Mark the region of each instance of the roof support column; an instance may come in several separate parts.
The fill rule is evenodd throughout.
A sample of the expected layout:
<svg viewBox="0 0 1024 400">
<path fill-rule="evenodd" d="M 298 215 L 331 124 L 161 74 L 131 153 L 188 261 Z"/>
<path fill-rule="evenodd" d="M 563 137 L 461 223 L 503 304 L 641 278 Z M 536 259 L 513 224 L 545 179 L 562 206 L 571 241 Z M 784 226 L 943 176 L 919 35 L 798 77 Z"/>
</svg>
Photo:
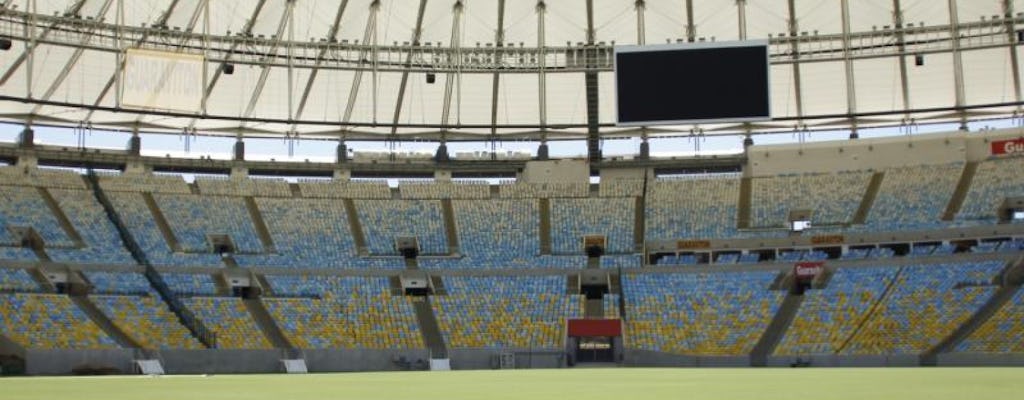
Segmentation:
<svg viewBox="0 0 1024 400">
<path fill-rule="evenodd" d="M 584 50 L 585 66 L 586 70 L 584 74 L 585 81 L 587 116 L 587 135 L 588 157 L 590 161 L 599 161 L 603 158 L 600 146 L 599 121 L 599 100 L 598 73 L 595 69 L 597 56 L 595 47 L 596 33 L 594 25 L 594 9 L 593 0 L 586 0 L 587 18 L 587 41 Z"/>
<path fill-rule="evenodd" d="M 461 81 L 461 72 L 459 72 L 462 64 L 461 47 L 461 33 L 460 28 L 464 7 L 462 0 L 456 0 L 452 8 L 452 24 L 449 45 L 449 56 L 454 55 L 454 59 L 449 59 L 447 63 L 453 63 L 456 67 L 456 72 L 450 72 L 446 74 L 441 120 L 441 132 L 442 142 L 446 141 L 446 135 L 449 128 L 451 111 L 452 100 L 456 87 L 456 80 Z"/>
<path fill-rule="evenodd" d="M 318 52 L 314 67 L 310 72 L 310 74 L 302 93 L 297 107 L 294 114 L 294 119 L 301 119 L 305 109 L 306 104 L 314 83 L 319 72 L 319 68 L 323 63 L 327 55 L 328 47 L 324 47 Z M 347 7 L 348 0 L 342 0 L 339 4 L 339 6 L 332 23 L 326 36 L 329 43 L 333 43 L 337 41 L 337 35 L 340 25 L 340 21 Z M 295 129 L 295 125 L 293 125 L 293 130 Z"/>
<path fill-rule="evenodd" d="M 854 139 L 859 138 L 857 120 L 855 116 L 857 112 L 855 78 L 854 65 L 851 52 L 850 33 L 851 35 L 849 4 L 849 0 L 842 0 L 841 3 L 844 67 L 845 67 L 846 93 L 850 126 L 850 138 Z"/>
<path fill-rule="evenodd" d="M 549 157 L 549 151 L 546 134 L 547 130 L 546 79 L 546 57 L 545 46 L 546 35 L 545 28 L 546 6 L 545 1 L 541 0 L 536 3 L 535 10 L 537 14 L 537 47 L 538 51 L 536 55 L 539 67 L 538 80 L 539 89 L 538 94 L 539 100 L 538 104 L 539 108 L 539 112 L 540 138 L 541 142 L 537 151 L 537 160 L 547 160 Z"/>
<path fill-rule="evenodd" d="M 223 72 L 223 68 L 220 66 L 214 69 L 214 73 L 207 84 L 203 94 L 201 102 L 202 106 L 202 113 L 206 115 L 206 107 L 209 97 Z M 244 37 L 251 36 L 253 28 L 267 0 L 258 0 L 253 12 L 240 33 Z M 225 57 L 225 62 L 229 62 L 235 50 L 242 41 L 234 41 Z M 188 128 L 193 129 L 197 119 L 193 119 L 190 123 Z M 206 6 L 208 12 L 208 2 Z M 207 20 L 209 14 L 207 11 Z"/>
<path fill-rule="evenodd" d="M 902 106 L 903 110 L 909 110 L 911 102 L 909 88 L 905 35 L 902 30 L 905 28 L 903 13 L 901 6 L 901 0 L 893 0 L 893 19 L 896 30 L 896 37 L 897 45 L 899 50 L 898 65 L 900 73 L 900 79 L 902 99 Z M 904 116 L 904 123 L 907 124 L 911 123 L 909 113 Z"/>
<path fill-rule="evenodd" d="M 799 129 L 799 125 L 803 124 L 802 118 L 804 114 L 803 105 L 800 66 L 799 62 L 800 54 L 798 24 L 796 17 L 795 0 L 788 0 L 788 25 L 793 57 L 793 78 L 795 94 L 796 109 L 798 120 L 796 129 Z"/>
<path fill-rule="evenodd" d="M 1015 25 L 1013 20 L 1014 16 L 1013 0 L 1002 0 L 1004 22 L 1009 44 L 1007 47 L 1009 53 L 1013 77 L 1014 93 L 1015 102 L 1020 103 L 1022 100 L 1020 73 L 1019 58 L 1017 51 L 1017 46 L 1019 42 L 1015 29 Z M 1017 110 L 1018 115 L 1021 110 L 1021 107 L 1018 103 Z"/>
<path fill-rule="evenodd" d="M 692 43 L 696 41 L 696 28 L 694 23 L 693 8 L 693 0 L 686 0 L 686 10 L 687 18 L 686 33 L 687 41 Z"/>
<path fill-rule="evenodd" d="M 500 82 L 500 74 L 496 71 L 492 76 L 492 99 L 490 121 L 491 119 L 491 142 L 492 152 L 491 156 L 494 160 L 496 156 L 494 152 L 497 139 L 497 116 Z M 504 46 L 504 26 L 505 0 L 498 0 L 497 27 L 495 35 L 495 58 L 500 58 L 501 50 Z"/>
<path fill-rule="evenodd" d="M 380 0 L 374 0 L 369 7 L 369 13 L 362 41 L 364 48 L 372 43 L 374 48 L 371 55 L 374 66 L 373 78 L 376 79 L 376 45 L 377 37 L 376 33 L 377 19 L 379 14 L 380 4 Z M 350 88 L 345 110 L 341 121 L 342 127 L 346 126 L 351 119 L 355 104 L 358 99 L 358 95 L 363 75 L 364 68 L 359 68 L 354 73 L 352 86 Z M 365 49 L 359 55 L 358 59 L 361 63 L 366 60 L 367 52 Z M 374 122 L 376 117 L 376 106 L 373 107 L 374 117 Z"/>
<path fill-rule="evenodd" d="M 736 0 L 738 20 L 739 40 L 746 40 L 747 38 L 746 6 L 747 0 Z"/>
<path fill-rule="evenodd" d="M 64 81 L 77 63 L 85 49 L 84 45 L 88 44 L 95 36 L 88 34 L 78 42 L 82 46 L 77 46 L 71 56 L 57 75 L 41 98 L 45 101 L 49 100 Z M 105 0 L 95 18 L 97 20 L 102 20 L 113 4 L 111 0 Z M 33 115 L 39 112 L 43 105 L 36 105 L 31 112 Z"/>
<path fill-rule="evenodd" d="M 409 73 L 406 69 L 402 74 L 393 117 L 393 124 L 391 130 L 392 137 L 397 138 L 397 125 L 399 121 L 403 104 L 404 97 L 408 82 Z M 419 46 L 425 9 L 427 0 L 420 0 L 415 27 L 412 35 L 411 46 L 415 47 Z M 413 51 L 409 51 L 405 64 L 407 68 L 411 67 L 413 56 Z"/>
<path fill-rule="evenodd" d="M 965 92 L 963 74 L 963 67 L 961 50 L 960 35 L 958 23 L 958 17 L 957 0 L 948 0 L 950 20 L 950 32 L 953 60 L 954 83 L 955 95 L 955 104 L 960 115 L 960 130 L 967 131 L 967 116 L 966 111 L 961 108 L 965 105 Z"/>
<path fill-rule="evenodd" d="M 262 65 L 260 74 L 243 116 L 247 118 L 251 116 L 264 89 L 272 67 L 269 65 Z M 268 53 L 276 54 L 283 40 L 284 30 L 290 23 L 294 7 L 295 0 L 287 0 L 285 9 L 280 18 L 274 37 L 274 44 Z"/>
</svg>

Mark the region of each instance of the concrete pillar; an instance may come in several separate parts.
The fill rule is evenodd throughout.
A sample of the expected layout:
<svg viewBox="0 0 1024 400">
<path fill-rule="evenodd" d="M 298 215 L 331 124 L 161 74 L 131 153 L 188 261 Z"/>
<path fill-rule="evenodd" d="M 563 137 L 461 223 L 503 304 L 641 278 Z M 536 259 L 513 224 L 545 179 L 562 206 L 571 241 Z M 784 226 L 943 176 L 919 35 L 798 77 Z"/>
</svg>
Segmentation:
<svg viewBox="0 0 1024 400">
<path fill-rule="evenodd" d="M 435 180 L 439 182 L 450 182 L 452 179 L 452 175 L 451 171 L 447 170 L 435 170 L 434 175 Z"/>
<path fill-rule="evenodd" d="M 342 142 L 337 145 L 336 152 L 336 163 L 342 164 L 347 161 L 347 151 L 348 153 L 347 145 Z"/>
<path fill-rule="evenodd" d="M 549 158 L 549 150 L 548 146 L 546 142 L 542 142 L 539 146 L 537 151 L 537 155 L 536 159 L 541 161 L 548 160 Z"/>
<path fill-rule="evenodd" d="M 645 138 L 640 145 L 639 156 L 639 158 L 645 160 L 650 158 L 650 147 L 649 143 Z"/>
<path fill-rule="evenodd" d="M 447 148 L 446 144 L 442 143 L 438 146 L 434 158 L 435 162 L 441 163 L 450 161 L 450 157 Z"/>
<path fill-rule="evenodd" d="M 245 161 L 245 143 L 239 138 L 233 146 L 233 161 Z"/>
<path fill-rule="evenodd" d="M 333 179 L 336 181 L 346 182 L 350 180 L 351 176 L 351 170 L 343 169 L 337 169 L 333 171 Z"/>
<path fill-rule="evenodd" d="M 141 139 L 138 135 L 133 135 L 129 140 L 126 147 L 126 151 L 133 156 L 140 156 L 141 152 Z"/>
<path fill-rule="evenodd" d="M 30 127 L 25 127 L 19 135 L 18 139 L 18 143 L 20 148 L 30 148 L 34 147 L 34 132 Z"/>
</svg>

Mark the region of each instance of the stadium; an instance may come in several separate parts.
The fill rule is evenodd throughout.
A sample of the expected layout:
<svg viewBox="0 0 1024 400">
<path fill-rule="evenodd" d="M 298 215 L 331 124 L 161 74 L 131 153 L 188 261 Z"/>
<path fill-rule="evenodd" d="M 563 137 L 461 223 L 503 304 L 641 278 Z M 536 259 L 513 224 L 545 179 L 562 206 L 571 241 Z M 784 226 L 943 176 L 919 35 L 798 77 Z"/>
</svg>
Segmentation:
<svg viewBox="0 0 1024 400">
<path fill-rule="evenodd" d="M 1024 361 L 1024 107 L 1019 60 L 1024 34 L 1024 2 L 1008 0 L 528 0 L 150 0 L 0 0 L 0 376 L 3 398 L 238 398 L 438 398 L 691 397 L 948 398 L 1013 396 L 1024 389 L 1017 374 Z"/>
</svg>

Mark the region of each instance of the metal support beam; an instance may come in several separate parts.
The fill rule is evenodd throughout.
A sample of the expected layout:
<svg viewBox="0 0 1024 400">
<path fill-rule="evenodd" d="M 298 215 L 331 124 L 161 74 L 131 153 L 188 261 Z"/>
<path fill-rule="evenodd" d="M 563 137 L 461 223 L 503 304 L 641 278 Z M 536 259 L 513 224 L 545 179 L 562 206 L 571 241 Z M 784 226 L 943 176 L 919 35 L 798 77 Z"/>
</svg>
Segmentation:
<svg viewBox="0 0 1024 400">
<path fill-rule="evenodd" d="M 497 138 L 497 118 L 500 82 L 500 73 L 495 71 L 492 75 L 492 86 L 491 90 L 492 96 L 490 121 L 491 119 L 491 128 L 490 132 L 492 137 L 492 152 L 493 146 Z M 504 28 L 505 0 L 498 0 L 498 6 L 497 23 L 495 35 L 495 56 L 498 56 L 499 50 L 504 47 Z"/>
<path fill-rule="evenodd" d="M 800 48 L 797 41 L 792 41 L 793 65 L 792 63 L 796 108 L 796 112 L 798 119 L 798 124 L 802 124 L 801 118 L 804 116 L 802 91 L 800 65 L 799 61 L 800 55 Z M 796 13 L 795 0 L 788 0 L 788 25 L 790 38 L 794 38 L 798 36 L 798 23 Z"/>
<path fill-rule="evenodd" d="M 645 18 L 646 4 L 644 0 L 636 0 L 634 3 L 634 9 L 636 14 L 637 20 L 637 43 L 640 45 L 645 45 L 646 41 Z"/>
<path fill-rule="evenodd" d="M 546 73 L 547 57 L 543 50 L 546 45 L 546 33 L 545 29 L 546 21 L 546 5 L 544 1 L 540 0 L 536 6 L 538 35 L 537 40 L 537 48 L 541 49 L 538 53 L 539 72 L 538 79 L 539 91 L 538 95 L 539 99 L 539 117 L 540 127 L 542 134 L 542 142 L 546 142 L 546 134 L 543 134 L 547 129 L 547 106 Z"/>
<path fill-rule="evenodd" d="M 397 124 L 400 118 L 406 90 L 408 84 L 409 72 L 403 71 L 399 86 L 393 119 L 393 124 Z M 411 45 L 415 47 L 419 45 L 422 30 L 422 26 L 427 0 L 420 0 L 416 22 L 412 35 Z M 406 67 L 411 66 L 413 58 L 413 53 L 409 51 L 405 63 Z M 393 125 L 390 133 L 394 136 L 397 134 L 397 126 Z"/>
<path fill-rule="evenodd" d="M 250 117 L 255 108 L 264 89 L 272 67 L 266 65 L 260 66 L 260 74 L 246 108 L 243 113 L 243 117 Z M 294 0 L 286 1 L 286 7 L 280 18 L 274 35 L 275 43 L 271 48 L 269 54 L 276 54 L 281 44 L 284 40 L 283 36 L 285 28 L 289 25 L 294 8 Z"/>
<path fill-rule="evenodd" d="M 447 130 L 450 123 L 451 108 L 453 95 L 455 91 L 456 82 L 462 78 L 458 72 L 450 72 L 446 75 L 441 119 L 442 133 Z M 462 0 L 456 0 L 452 8 L 452 23 L 449 43 L 449 47 L 453 49 L 460 49 L 461 35 L 460 27 L 464 10 L 464 6 Z M 457 59 L 461 61 L 461 53 L 456 52 Z"/>
<path fill-rule="evenodd" d="M 58 74 L 53 80 L 48 88 L 40 99 L 44 101 L 49 100 L 74 68 L 81 56 L 85 52 L 85 47 L 76 47 L 72 54 Z M 95 18 L 99 20 L 103 18 L 109 10 L 113 4 L 113 0 L 105 0 L 100 9 L 97 13 Z M 79 44 L 83 46 L 91 41 L 95 37 L 88 33 L 80 40 Z M 36 105 L 31 112 L 33 115 L 38 113 L 43 105 Z"/>
<path fill-rule="evenodd" d="M 11 63 L 7 70 L 0 79 L 0 86 L 3 86 L 13 75 L 27 59 L 31 58 L 33 53 L 39 42 L 39 40 L 44 39 L 57 27 L 58 23 L 53 23 L 45 28 L 39 35 L 30 35 L 30 40 L 24 51 Z M 65 12 L 65 15 L 78 15 L 87 0 L 79 0 L 68 8 Z M 35 1 L 33 1 L 31 13 L 36 15 L 35 8 Z M 29 93 L 32 92 L 30 87 Z M 31 65 L 29 70 L 31 72 Z"/>
<path fill-rule="evenodd" d="M 965 92 L 963 72 L 962 52 L 960 48 L 961 43 L 959 26 L 957 0 L 948 0 L 949 13 L 950 19 L 950 33 L 953 61 L 955 100 L 955 106 L 959 108 L 964 106 L 965 102 Z M 967 130 L 967 116 L 966 112 L 961 111 L 961 130 Z"/>
<path fill-rule="evenodd" d="M 355 104 L 358 100 L 358 95 L 360 88 L 363 74 L 366 69 L 357 69 L 354 74 L 352 86 L 350 88 L 345 110 L 342 116 L 341 122 L 343 126 L 351 121 L 351 117 L 353 113 Z M 380 6 L 380 0 L 374 0 L 369 7 L 369 13 L 362 40 L 364 44 L 373 43 L 375 44 L 377 39 L 376 29 Z M 376 53 L 368 54 L 370 51 L 364 51 L 359 54 L 359 60 L 366 60 L 367 55 L 373 57 L 375 63 Z"/>
<path fill-rule="evenodd" d="M 747 38 L 746 6 L 747 0 L 736 0 L 738 21 L 738 28 L 739 30 L 738 34 L 740 40 L 746 40 Z"/>
<path fill-rule="evenodd" d="M 851 57 L 851 47 L 850 36 L 851 30 L 850 23 L 849 0 L 841 0 L 841 11 L 844 59 L 846 86 L 847 110 L 851 116 L 850 121 L 852 134 L 857 132 L 857 120 L 854 116 L 857 112 L 855 76 L 853 60 Z"/>
<path fill-rule="evenodd" d="M 125 67 L 125 60 L 122 52 L 118 52 L 118 60 L 117 67 L 114 72 L 100 91 L 92 105 L 99 105 L 110 91 L 116 86 L 119 88 L 115 92 L 117 99 L 114 103 L 121 107 L 121 90 L 120 85 L 121 73 Z M 171 3 L 167 5 L 167 9 L 162 12 L 153 23 L 153 27 L 162 27 L 167 25 L 167 21 L 171 16 L 171 14 L 181 1 L 177 0 L 171 0 Z M 134 42 L 133 47 L 140 46 L 150 36 L 147 32 Z M 85 116 L 85 122 L 91 121 L 94 110 L 90 109 Z M 201 0 L 196 7 L 196 14 L 198 15 L 199 11 L 207 0 Z M 191 24 L 184 32 L 191 32 Z"/>
<path fill-rule="evenodd" d="M 910 106 L 911 102 L 909 87 L 908 71 L 906 49 L 906 40 L 905 35 L 901 32 L 904 25 L 903 11 L 901 7 L 901 0 L 893 0 L 893 19 L 894 25 L 898 30 L 896 36 L 896 44 L 899 50 L 898 65 L 900 73 L 900 81 L 903 110 L 908 110 Z M 909 115 L 903 118 L 909 122 Z"/>
<path fill-rule="evenodd" d="M 317 54 L 314 68 L 311 71 L 304 88 L 297 108 L 294 114 L 294 119 L 301 119 L 306 107 L 307 101 L 319 72 L 321 66 L 327 58 L 328 48 L 324 47 Z M 348 0 L 342 0 L 339 4 L 338 9 L 326 36 L 327 40 L 332 43 L 337 41 L 337 34 L 340 27 L 340 22 L 348 5 Z M 296 126 L 293 125 L 293 131 Z"/>
<path fill-rule="evenodd" d="M 250 16 L 240 33 L 244 38 L 252 35 L 252 30 L 267 0 L 259 0 Z M 214 71 L 213 75 L 207 83 L 207 86 L 204 90 L 201 101 L 204 106 L 202 111 L 205 115 L 206 111 L 205 106 L 213 89 L 216 85 L 224 70 L 218 66 Z M 229 62 L 233 53 L 243 41 L 236 41 L 231 46 L 228 53 L 224 59 Z M 192 119 L 188 128 L 193 129 L 197 119 Z"/>
<path fill-rule="evenodd" d="M 687 24 L 685 28 L 687 41 L 692 43 L 696 41 L 696 27 L 694 23 L 693 6 L 693 0 L 686 0 L 686 4 Z"/>
<path fill-rule="evenodd" d="M 1018 51 L 1019 40 L 1015 30 L 1015 26 L 1012 20 L 1015 14 L 1012 0 L 1002 0 L 1003 15 L 1006 26 L 1006 33 L 1008 37 L 1008 42 L 1014 45 L 1008 46 L 1008 50 L 1010 58 L 1013 83 L 1014 87 L 1014 97 L 1016 102 L 1020 103 L 1022 100 L 1020 69 Z M 1021 106 L 1017 106 L 1018 113 L 1021 109 Z"/>
<path fill-rule="evenodd" d="M 587 139 L 588 159 L 593 162 L 602 160 L 600 144 L 599 117 L 599 90 L 598 73 L 589 67 L 584 74 L 585 81 L 587 118 Z M 596 51 L 595 45 L 596 35 L 594 24 L 594 9 L 593 0 L 586 0 L 587 16 L 587 45 L 584 50 L 584 56 L 587 67 L 595 65 Z"/>
</svg>

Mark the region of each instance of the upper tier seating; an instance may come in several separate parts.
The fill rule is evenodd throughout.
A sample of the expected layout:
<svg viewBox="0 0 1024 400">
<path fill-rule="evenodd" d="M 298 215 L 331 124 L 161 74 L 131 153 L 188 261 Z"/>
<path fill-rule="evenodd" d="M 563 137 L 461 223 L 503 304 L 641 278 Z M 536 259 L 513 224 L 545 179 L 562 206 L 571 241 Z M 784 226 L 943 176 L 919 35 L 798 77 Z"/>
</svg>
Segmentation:
<svg viewBox="0 0 1024 400">
<path fill-rule="evenodd" d="M 240 298 L 206 297 L 192 297 L 181 299 L 186 307 L 193 311 L 206 327 L 214 331 L 216 335 L 216 348 L 221 349 L 269 349 L 273 347 L 252 318 Z"/>
<path fill-rule="evenodd" d="M 73 189 L 84 190 L 88 188 L 81 175 L 73 171 L 56 169 L 38 168 L 28 168 L 13 166 L 7 167 L 0 167 L 0 185 L 35 186 L 60 189 Z"/>
<path fill-rule="evenodd" d="M 989 284 L 1005 265 L 999 261 L 988 261 L 951 264 L 936 264 L 912 265 L 903 267 L 885 298 L 881 300 L 876 309 L 845 348 L 841 349 L 843 354 L 920 354 L 932 348 L 961 325 L 985 303 L 995 291 L 995 286 L 974 286 Z"/>
<path fill-rule="evenodd" d="M 1013 297 L 980 326 L 966 339 L 957 345 L 956 352 L 984 353 L 1024 353 L 1024 291 L 1018 288 Z"/>
<path fill-rule="evenodd" d="M 410 298 L 390 296 L 387 277 L 293 277 L 267 275 L 273 287 L 275 296 L 288 295 L 319 297 L 315 298 L 263 298 L 268 310 L 286 335 L 296 347 L 304 349 L 339 348 L 407 349 L 424 347 Z"/>
<path fill-rule="evenodd" d="M 163 302 L 153 293 L 143 296 L 90 296 L 90 298 L 102 312 L 106 315 L 123 331 L 137 342 L 144 348 L 151 349 L 202 349 L 203 345 L 180 323 L 177 318 Z"/>
<path fill-rule="evenodd" d="M 547 198 L 570 197 L 587 197 L 589 194 L 589 183 L 578 183 L 560 182 L 538 183 L 512 182 L 504 182 L 499 185 L 499 193 L 501 198 Z"/>
<path fill-rule="evenodd" d="M 136 263 L 124 245 L 115 227 L 109 218 L 106 212 L 91 191 L 83 190 L 51 189 L 50 193 L 81 238 L 85 247 L 77 249 L 47 249 L 47 253 L 53 261 L 71 263 L 118 264 L 132 264 Z"/>
<path fill-rule="evenodd" d="M 30 275 L 25 269 L 14 269 L 0 268 L 0 292 L 37 292 L 41 291 L 41 287 Z"/>
<path fill-rule="evenodd" d="M 14 293 L 12 294 L 0 294 L 0 334 L 26 348 L 45 349 L 112 349 L 118 347 L 115 341 L 107 335 L 83 312 L 66 295 Z"/>
<path fill-rule="evenodd" d="M 399 269 L 404 268 L 403 260 L 396 258 L 358 258 L 344 205 L 338 200 L 304 199 L 283 199 L 257 198 L 256 201 L 273 241 L 277 254 L 273 255 L 236 255 L 235 259 L 241 266 L 268 266 L 313 269 L 318 268 L 358 268 Z"/>
<path fill-rule="evenodd" d="M 583 254 L 583 236 L 588 235 L 604 235 L 606 238 L 605 253 L 629 253 L 634 251 L 634 234 L 635 200 L 631 198 L 593 198 L 577 199 L 557 198 L 551 200 L 551 231 L 552 251 L 557 254 Z"/>
<path fill-rule="evenodd" d="M 994 221 L 998 219 L 997 212 L 1004 199 L 1010 197 L 1024 197 L 1024 171 L 1024 157 L 1012 157 L 987 160 L 979 163 L 966 198 L 957 216 L 957 220 L 977 220 Z"/>
<path fill-rule="evenodd" d="M 167 286 L 177 295 L 190 296 L 214 296 L 218 294 L 216 285 L 211 275 L 207 274 L 166 273 L 163 273 L 162 277 Z"/>
<path fill-rule="evenodd" d="M 751 209 L 751 227 L 787 227 L 788 213 L 795 210 L 812 210 L 812 220 L 815 225 L 830 224 L 841 224 L 850 222 L 862 199 L 873 173 L 866 171 L 791 175 L 756 178 L 752 180 Z"/>
<path fill-rule="evenodd" d="M 491 197 L 489 184 L 486 180 L 474 181 L 468 181 L 464 180 L 456 181 L 411 181 L 400 181 L 398 186 L 402 199 L 487 199 Z"/>
<path fill-rule="evenodd" d="M 643 255 L 605 255 L 600 258 L 600 264 L 601 268 L 611 269 L 624 268 L 640 268 L 643 264 Z"/>
<path fill-rule="evenodd" d="M 440 202 L 427 200 L 357 200 L 355 204 L 370 254 L 398 255 L 395 240 L 401 237 L 416 237 L 421 254 L 448 254 L 448 247 Z"/>
<path fill-rule="evenodd" d="M 223 265 L 219 255 L 211 254 L 192 254 L 174 253 L 162 235 L 152 214 L 146 204 L 145 200 L 141 194 L 125 192 L 108 192 L 108 197 L 123 222 L 127 227 L 132 236 L 144 252 L 149 262 L 157 266 L 212 266 L 219 267 Z"/>
<path fill-rule="evenodd" d="M 39 261 L 35 253 L 32 249 L 19 247 L 0 247 L 0 260 L 23 261 Z"/>
<path fill-rule="evenodd" d="M 321 180 L 309 181 L 300 180 L 298 184 L 303 197 L 312 198 L 328 198 L 339 199 L 343 198 L 360 199 L 388 199 L 392 198 L 391 192 L 386 181 L 323 181 Z"/>
<path fill-rule="evenodd" d="M 537 267 L 537 257 L 539 253 L 539 214 L 537 200 L 503 199 L 501 200 L 456 200 L 452 201 L 456 221 L 460 250 L 464 257 L 456 260 L 422 260 L 421 266 L 425 268 L 526 268 Z"/>
<path fill-rule="evenodd" d="M 626 344 L 633 348 L 671 353 L 698 355 L 744 355 L 749 354 L 777 311 L 784 296 L 784 292 L 767 290 L 778 274 L 773 271 L 746 272 L 625 274 L 622 279 L 626 308 Z"/>
<path fill-rule="evenodd" d="M 1 244 L 11 246 L 19 244 L 14 236 L 10 233 L 9 228 L 14 227 L 31 227 L 38 233 L 48 247 L 74 247 L 75 243 L 67 235 L 57 218 L 51 211 L 45 200 L 35 187 L 23 186 L 12 186 L 0 185 L 0 238 Z"/>
<path fill-rule="evenodd" d="M 101 294 L 147 295 L 152 291 L 149 282 L 143 274 L 131 272 L 83 271 L 83 274 L 92 286 L 92 293 Z"/>
<path fill-rule="evenodd" d="M 226 178 L 196 178 L 195 183 L 199 190 L 204 195 L 243 196 L 276 197 L 282 197 L 289 198 L 293 196 L 287 181 L 278 179 L 258 178 L 245 178 L 241 179 L 224 177 Z"/>
<path fill-rule="evenodd" d="M 620 317 L 619 312 L 620 298 L 619 294 L 609 293 L 604 295 L 602 299 L 604 314 L 604 319 L 619 319 Z"/>
<path fill-rule="evenodd" d="M 874 202 L 868 213 L 865 230 L 907 230 L 928 229 L 942 226 L 941 218 L 957 184 L 963 168 L 963 161 L 949 164 L 911 166 L 886 170 L 880 187 Z"/>
<path fill-rule="evenodd" d="M 157 193 L 190 194 L 191 190 L 188 184 L 179 175 L 137 174 L 120 174 L 116 175 L 98 175 L 98 179 L 101 189 L 106 192 L 135 192 L 139 193 L 146 192 Z"/>
<path fill-rule="evenodd" d="M 830 279 L 826 288 L 808 290 L 797 314 L 775 350 L 776 355 L 837 354 L 865 319 L 872 308 L 883 294 L 885 289 L 900 269 L 889 267 L 853 267 L 851 268 L 839 268 Z"/>
<path fill-rule="evenodd" d="M 211 252 L 212 248 L 206 236 L 212 234 L 227 234 L 232 240 L 238 253 L 262 253 L 264 249 L 252 221 L 247 208 L 242 199 L 238 198 L 206 196 L 156 194 L 154 197 L 184 251 L 189 252 Z"/>
<path fill-rule="evenodd" d="M 580 318 L 583 314 L 582 295 L 565 295 L 565 278 L 561 276 L 541 276 L 493 277 L 446 277 L 445 282 L 448 295 L 434 297 L 432 304 L 442 333 L 449 348 L 511 348 L 564 349 L 566 320 L 572 318 Z"/>
<path fill-rule="evenodd" d="M 738 174 L 724 174 L 720 176 L 702 176 L 678 180 L 658 179 L 648 184 L 645 215 L 647 240 L 668 240 L 692 238 L 704 239 L 730 237 L 736 234 L 740 181 Z"/>
<path fill-rule="evenodd" d="M 643 195 L 644 181 L 641 179 L 607 179 L 601 181 L 599 185 L 599 197 L 626 197 L 635 198 Z"/>
</svg>

